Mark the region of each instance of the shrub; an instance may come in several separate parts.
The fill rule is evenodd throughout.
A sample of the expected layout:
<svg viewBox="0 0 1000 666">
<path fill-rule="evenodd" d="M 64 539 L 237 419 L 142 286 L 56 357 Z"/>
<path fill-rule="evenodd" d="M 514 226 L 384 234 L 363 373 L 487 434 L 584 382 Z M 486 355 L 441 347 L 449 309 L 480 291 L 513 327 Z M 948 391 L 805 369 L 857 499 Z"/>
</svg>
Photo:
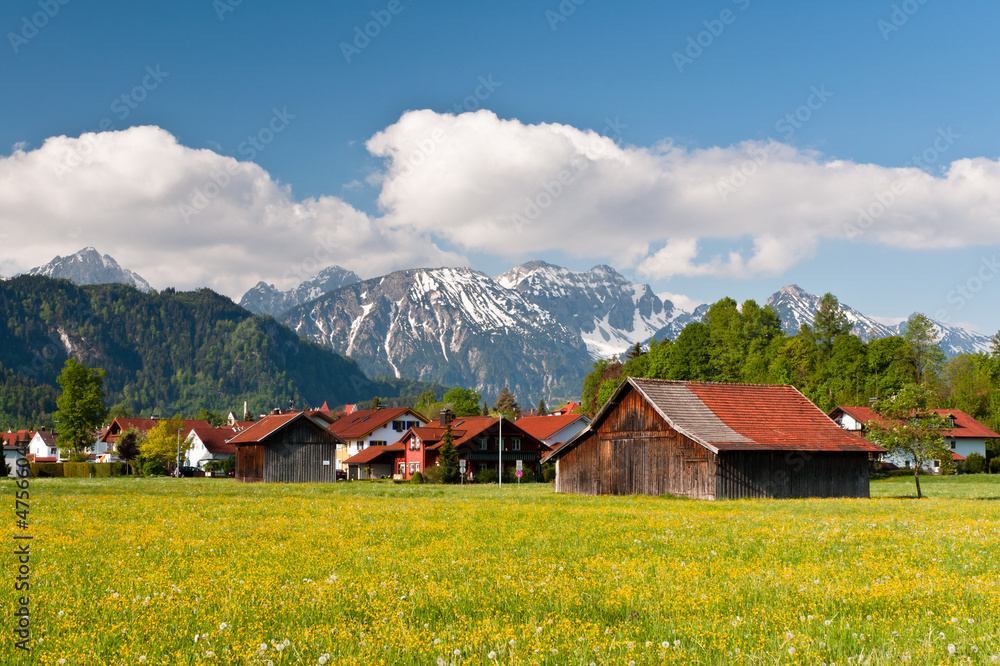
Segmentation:
<svg viewBox="0 0 1000 666">
<path fill-rule="evenodd" d="M 149 460 L 142 463 L 141 468 L 143 476 L 166 476 L 168 472 L 166 465 L 161 461 L 157 459 Z"/>
<path fill-rule="evenodd" d="M 82 452 L 77 452 L 75 451 L 70 453 L 68 457 L 68 461 L 72 463 L 85 463 L 89 461 L 89 454 Z"/>
<path fill-rule="evenodd" d="M 90 477 L 93 472 L 93 464 L 88 462 L 67 462 L 63 464 L 63 472 L 65 477 Z"/>
<path fill-rule="evenodd" d="M 415 472 L 412 476 L 410 480 L 410 484 L 424 484 L 424 479 L 422 472 Z"/>
<path fill-rule="evenodd" d="M 1000 457 L 995 457 L 990 460 L 989 468 L 991 473 L 1000 473 Z"/>
<path fill-rule="evenodd" d="M 496 470 L 486 469 L 475 473 L 475 482 L 483 484 L 498 483 L 498 476 Z"/>
<path fill-rule="evenodd" d="M 31 463 L 31 476 L 41 478 L 50 477 L 64 477 L 63 467 L 63 463 Z"/>
<path fill-rule="evenodd" d="M 556 476 L 556 471 L 554 463 L 547 463 L 542 466 L 542 478 L 544 482 L 549 483 L 554 481 Z"/>
<path fill-rule="evenodd" d="M 964 471 L 968 474 L 979 474 L 985 471 L 986 465 L 985 458 L 977 452 L 973 452 L 967 456 L 964 465 Z"/>
<path fill-rule="evenodd" d="M 443 483 L 444 471 L 442 467 L 436 465 L 428 468 L 423 474 L 424 482 L 430 484 L 439 484 Z"/>
</svg>

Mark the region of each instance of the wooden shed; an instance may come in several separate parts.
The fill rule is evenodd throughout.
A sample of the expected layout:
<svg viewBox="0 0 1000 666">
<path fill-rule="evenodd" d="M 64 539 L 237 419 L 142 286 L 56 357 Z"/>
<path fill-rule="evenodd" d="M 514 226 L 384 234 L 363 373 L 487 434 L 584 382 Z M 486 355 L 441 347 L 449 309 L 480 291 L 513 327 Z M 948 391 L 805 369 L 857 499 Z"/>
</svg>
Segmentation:
<svg viewBox="0 0 1000 666">
<path fill-rule="evenodd" d="M 842 429 L 793 387 L 672 381 L 627 378 L 583 431 L 545 457 L 544 462 L 556 462 L 556 492 L 626 495 L 630 494 L 673 495 L 702 499 L 733 499 L 747 497 L 869 497 L 869 460 L 885 450 Z"/>
<path fill-rule="evenodd" d="M 337 448 L 347 446 L 343 439 L 328 430 L 329 423 L 304 412 L 292 412 L 267 416 L 239 433 L 228 442 L 236 447 L 236 479 L 245 482 L 265 482 L 292 483 L 335 482 Z"/>
</svg>

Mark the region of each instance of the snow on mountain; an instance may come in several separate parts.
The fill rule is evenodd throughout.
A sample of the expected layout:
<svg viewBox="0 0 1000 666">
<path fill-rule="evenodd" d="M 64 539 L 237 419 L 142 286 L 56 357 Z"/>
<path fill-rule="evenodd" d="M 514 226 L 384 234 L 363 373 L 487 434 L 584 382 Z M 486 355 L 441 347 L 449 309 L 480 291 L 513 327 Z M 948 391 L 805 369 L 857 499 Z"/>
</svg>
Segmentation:
<svg viewBox="0 0 1000 666">
<path fill-rule="evenodd" d="M 147 281 L 133 271 L 122 268 L 110 255 L 102 255 L 92 247 L 87 247 L 68 257 L 56 256 L 50 263 L 30 269 L 26 274 L 67 279 L 79 285 L 122 283 L 132 285 L 144 292 L 150 292 L 152 288 Z"/>
<path fill-rule="evenodd" d="M 260 282 L 245 293 L 239 301 L 239 305 L 256 314 L 267 315 L 277 317 L 291 309 L 346 286 L 360 282 L 361 278 L 352 271 L 336 266 L 330 266 L 319 273 L 312 279 L 303 282 L 295 288 L 280 292 L 273 284 Z"/>
<path fill-rule="evenodd" d="M 668 328 L 685 313 L 668 301 L 663 301 L 645 284 L 633 284 L 609 266 L 600 265 L 584 272 L 576 272 L 541 261 L 533 261 L 511 269 L 496 279 L 499 284 L 518 293 L 525 299 L 547 312 L 557 321 L 571 331 L 577 331 L 593 359 L 619 355 L 637 342 L 644 342 Z"/>
<path fill-rule="evenodd" d="M 781 319 L 785 332 L 790 335 L 796 334 L 802 324 L 812 325 L 822 297 L 807 292 L 796 285 L 790 285 L 780 289 L 769 297 L 765 303 L 774 309 Z M 975 353 L 989 350 L 990 338 L 967 330 L 932 319 L 942 349 L 949 357 L 964 353 Z M 889 336 L 902 336 L 906 332 L 908 318 L 892 326 L 887 319 L 865 315 L 841 302 L 841 307 L 853 325 L 852 332 L 865 342 Z"/>
<path fill-rule="evenodd" d="M 562 325 L 554 315 L 483 273 L 467 268 L 408 269 L 350 285 L 285 313 L 281 320 L 302 335 L 355 359 L 370 376 L 389 375 L 475 388 L 486 396 L 496 396 L 506 384 L 525 404 L 530 400 L 574 397 L 590 364 L 590 354 L 577 332 Z"/>
</svg>

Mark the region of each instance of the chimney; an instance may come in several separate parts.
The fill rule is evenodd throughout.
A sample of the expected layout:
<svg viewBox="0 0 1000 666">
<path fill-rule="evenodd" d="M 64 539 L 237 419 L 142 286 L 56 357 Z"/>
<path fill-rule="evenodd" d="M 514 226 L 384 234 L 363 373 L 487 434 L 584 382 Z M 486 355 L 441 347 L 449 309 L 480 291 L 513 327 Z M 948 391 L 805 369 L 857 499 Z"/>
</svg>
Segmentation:
<svg viewBox="0 0 1000 666">
<path fill-rule="evenodd" d="M 441 427 L 447 427 L 453 422 L 454 418 L 454 414 L 449 409 L 445 409 L 440 411 L 440 419 Z"/>
<path fill-rule="evenodd" d="M 271 411 L 271 415 L 280 415 L 281 413 L 281 409 L 279 408 L 275 408 Z"/>
</svg>

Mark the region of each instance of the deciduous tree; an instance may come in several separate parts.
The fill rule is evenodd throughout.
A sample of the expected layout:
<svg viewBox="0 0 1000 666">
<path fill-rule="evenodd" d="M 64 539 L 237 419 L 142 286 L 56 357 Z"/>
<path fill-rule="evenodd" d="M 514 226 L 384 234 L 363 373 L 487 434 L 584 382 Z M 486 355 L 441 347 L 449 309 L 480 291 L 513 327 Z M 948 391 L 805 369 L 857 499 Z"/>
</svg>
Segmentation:
<svg viewBox="0 0 1000 666">
<path fill-rule="evenodd" d="M 63 390 L 57 401 L 58 412 L 54 416 L 59 422 L 58 446 L 65 452 L 79 454 L 92 446 L 95 440 L 94 432 L 103 424 L 108 412 L 104 401 L 105 395 L 103 388 L 104 374 L 103 369 L 90 369 L 80 363 L 73 357 L 65 362 L 62 372 L 56 380 Z"/>
<path fill-rule="evenodd" d="M 149 431 L 139 444 L 139 450 L 144 459 L 151 460 L 158 460 L 169 466 L 170 463 L 176 461 L 179 452 L 179 457 L 183 459 L 194 443 L 192 436 L 183 437 L 183 432 L 178 433 L 183 427 L 183 421 L 175 419 L 161 421 Z"/>
<path fill-rule="evenodd" d="M 922 497 L 919 479 L 919 473 L 925 462 L 935 459 L 943 460 L 950 459 L 950 452 L 944 446 L 944 418 L 928 410 L 933 397 L 928 387 L 918 384 L 908 384 L 891 397 L 878 400 L 873 407 L 880 417 L 867 424 L 870 439 L 893 454 L 905 457 L 913 463 L 917 497 Z"/>
<path fill-rule="evenodd" d="M 917 313 L 912 316 L 907 324 L 904 339 L 911 347 L 914 357 L 917 383 L 924 384 L 929 377 L 937 374 L 943 364 L 945 357 L 937 340 L 937 333 L 933 322 L 923 314 Z"/>
</svg>

